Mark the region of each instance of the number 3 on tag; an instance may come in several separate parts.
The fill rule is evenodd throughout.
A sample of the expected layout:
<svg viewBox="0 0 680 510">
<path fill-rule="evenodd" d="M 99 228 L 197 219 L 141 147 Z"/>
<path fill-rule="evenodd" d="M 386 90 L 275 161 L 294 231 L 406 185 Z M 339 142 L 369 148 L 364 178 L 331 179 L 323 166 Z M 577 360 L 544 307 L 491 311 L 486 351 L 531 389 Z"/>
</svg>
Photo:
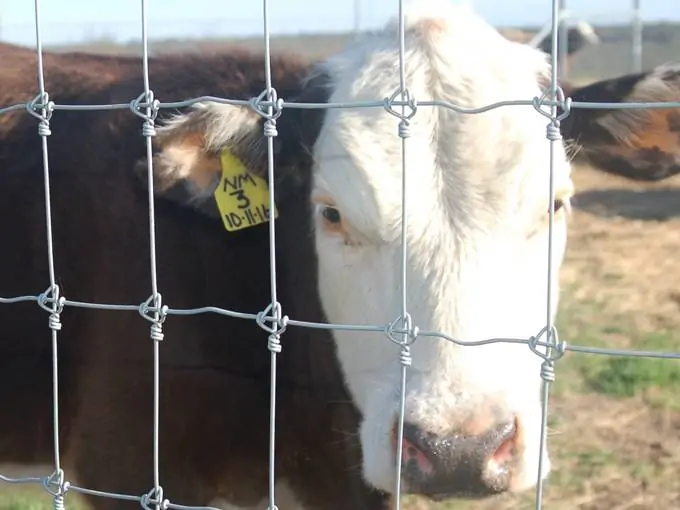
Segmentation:
<svg viewBox="0 0 680 510">
<path fill-rule="evenodd" d="M 266 181 L 260 177 L 249 172 L 241 161 L 225 149 L 221 154 L 220 159 L 222 173 L 220 182 L 214 193 L 215 199 L 225 227 L 229 231 L 234 231 L 258 225 L 269 221 L 270 210 L 269 189 Z M 278 212 L 274 204 L 273 210 L 274 218 L 278 218 Z"/>
</svg>

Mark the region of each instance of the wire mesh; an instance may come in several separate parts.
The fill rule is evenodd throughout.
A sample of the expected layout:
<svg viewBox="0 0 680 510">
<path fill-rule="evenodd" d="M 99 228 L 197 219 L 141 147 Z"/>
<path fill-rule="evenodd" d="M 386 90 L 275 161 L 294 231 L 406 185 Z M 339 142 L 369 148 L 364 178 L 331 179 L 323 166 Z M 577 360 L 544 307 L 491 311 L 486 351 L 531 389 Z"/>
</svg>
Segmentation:
<svg viewBox="0 0 680 510">
<path fill-rule="evenodd" d="M 52 347 L 54 471 L 46 477 L 12 478 L 0 475 L 0 481 L 16 484 L 41 484 L 53 497 L 55 509 L 65 508 L 64 498 L 68 490 L 88 495 L 140 502 L 142 508 L 200 510 L 213 508 L 188 506 L 170 502 L 164 493 L 159 470 L 159 438 L 160 344 L 163 338 L 163 322 L 170 315 L 186 316 L 212 313 L 255 322 L 268 334 L 267 348 L 270 352 L 269 487 L 269 510 L 275 510 L 275 425 L 277 378 L 277 357 L 282 351 L 281 336 L 288 327 L 371 332 L 381 332 L 400 345 L 400 390 L 394 508 L 400 509 L 402 448 L 407 371 L 411 363 L 410 344 L 418 337 L 438 338 L 466 347 L 503 343 L 526 345 L 543 360 L 540 374 L 543 380 L 540 452 L 545 444 L 546 438 L 550 383 L 555 380 L 555 363 L 568 351 L 601 355 L 680 359 L 680 353 L 652 352 L 570 345 L 559 339 L 553 320 L 553 307 L 551 287 L 555 188 L 553 177 L 556 160 L 555 144 L 561 142 L 560 123 L 575 108 L 641 109 L 646 108 L 680 108 L 680 103 L 625 103 L 577 102 L 565 97 L 558 83 L 557 67 L 552 65 L 550 86 L 543 96 L 530 99 L 501 101 L 478 108 L 466 108 L 444 101 L 415 101 L 406 82 L 404 11 L 403 0 L 398 0 L 399 32 L 399 88 L 388 98 L 348 103 L 320 103 L 284 102 L 272 82 L 269 19 L 269 0 L 263 0 L 263 21 L 265 88 L 259 96 L 248 100 L 203 96 L 184 101 L 164 103 L 155 98 L 149 79 L 148 22 L 147 0 L 141 0 L 142 44 L 142 93 L 128 103 L 91 105 L 58 104 L 51 101 L 45 86 L 39 0 L 34 0 L 38 81 L 38 95 L 29 103 L 9 105 L 0 109 L 0 114 L 24 110 L 37 119 L 43 159 L 49 288 L 41 294 L 0 298 L 0 304 L 34 302 L 49 313 Z M 250 107 L 265 120 L 263 136 L 267 139 L 267 164 L 270 203 L 274 203 L 274 158 L 273 141 L 277 134 L 276 122 L 284 108 L 328 109 L 335 108 L 382 108 L 399 120 L 397 133 L 401 140 L 402 182 L 402 219 L 408 214 L 407 157 L 407 140 L 411 134 L 410 121 L 421 107 L 440 107 L 466 114 L 479 114 L 496 108 L 512 106 L 530 106 L 548 119 L 546 134 L 550 147 L 548 274 L 545 327 L 532 338 L 495 338 L 478 341 L 464 341 L 436 331 L 419 331 L 409 314 L 407 304 L 407 274 L 406 221 L 401 221 L 401 304 L 395 320 L 384 325 L 357 325 L 300 321 L 285 316 L 277 297 L 276 274 L 276 231 L 273 213 L 269 218 L 270 303 L 259 313 L 238 312 L 214 306 L 180 309 L 163 304 L 157 277 L 152 140 L 156 133 L 154 124 L 159 110 L 186 107 L 199 102 L 212 102 Z M 124 110 L 128 109 L 143 120 L 142 134 L 145 138 L 148 169 L 148 195 L 151 295 L 140 304 L 94 303 L 70 300 L 61 295 L 57 281 L 53 249 L 48 140 L 52 114 L 59 111 Z M 60 314 L 65 307 L 101 310 L 136 312 L 149 321 L 153 350 L 153 487 L 144 495 L 112 493 L 69 484 L 61 467 L 59 437 L 58 376 L 58 333 L 61 329 Z M 559 50 L 559 0 L 552 0 L 552 61 L 556 63 Z M 539 475 L 536 487 L 536 509 L 542 507 L 544 482 Z M 542 457 L 538 472 L 542 471 Z"/>
</svg>

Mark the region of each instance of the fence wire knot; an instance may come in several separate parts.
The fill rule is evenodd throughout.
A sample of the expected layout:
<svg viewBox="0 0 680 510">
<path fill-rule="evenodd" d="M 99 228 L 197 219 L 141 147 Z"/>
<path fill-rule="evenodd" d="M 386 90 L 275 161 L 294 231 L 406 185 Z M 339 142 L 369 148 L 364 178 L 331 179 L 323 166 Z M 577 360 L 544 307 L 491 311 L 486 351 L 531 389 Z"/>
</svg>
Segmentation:
<svg viewBox="0 0 680 510">
<path fill-rule="evenodd" d="M 398 89 L 394 91 L 391 96 L 387 97 L 383 100 L 383 107 L 388 113 L 396 117 L 402 121 L 399 127 L 399 134 L 404 138 L 410 136 L 410 127 L 408 121 L 414 117 L 417 111 L 417 101 L 408 88 L 402 89 L 404 90 Z M 394 104 L 398 96 L 402 96 L 401 105 L 405 107 L 403 113 L 395 109 Z M 402 136 L 402 132 L 407 133 L 406 136 Z"/>
<path fill-rule="evenodd" d="M 156 135 L 156 130 L 154 124 L 160 108 L 160 102 L 154 98 L 154 93 L 150 90 L 147 92 L 143 92 L 135 99 L 130 102 L 130 108 L 133 113 L 143 119 L 142 134 L 146 137 L 152 137 Z M 142 110 L 143 107 L 145 111 Z"/>
<path fill-rule="evenodd" d="M 559 123 L 563 120 L 570 114 L 572 101 L 571 97 L 566 98 L 563 89 L 558 86 L 555 91 L 555 97 L 554 101 L 557 103 L 557 107 L 563 111 L 555 117 L 550 112 L 543 109 L 543 107 L 547 98 L 549 91 L 548 89 L 544 90 L 540 97 L 534 97 L 532 100 L 532 105 L 537 112 L 550 120 L 552 124 L 559 127 Z"/>
<path fill-rule="evenodd" d="M 401 120 L 398 126 L 398 133 L 401 138 L 409 138 L 411 135 L 411 127 L 409 121 L 405 120 Z"/>
<path fill-rule="evenodd" d="M 65 302 L 65 297 L 59 297 L 60 291 L 58 286 L 56 285 L 50 287 L 38 296 L 37 301 L 39 306 L 50 314 L 48 321 L 49 327 L 54 331 L 60 331 L 62 327 L 60 320 L 60 315 L 63 310 Z"/>
<path fill-rule="evenodd" d="M 403 344 L 401 349 L 399 358 L 400 364 L 406 367 L 411 366 L 412 362 L 412 358 L 410 352 L 410 348 L 408 344 Z"/>
<path fill-rule="evenodd" d="M 268 349 L 273 353 L 277 354 L 281 352 L 282 348 L 280 340 L 281 335 L 286 330 L 289 318 L 286 316 L 282 316 L 281 306 L 278 302 L 273 305 L 271 303 L 262 311 L 257 314 L 256 318 L 256 322 L 260 328 L 269 333 L 268 342 Z"/>
<path fill-rule="evenodd" d="M 547 125 L 546 132 L 546 138 L 551 141 L 558 141 L 562 139 L 560 128 L 560 121 L 556 120 L 557 121 L 552 122 Z"/>
<path fill-rule="evenodd" d="M 159 342 L 163 340 L 164 336 L 162 329 L 162 325 L 167 317 L 168 305 L 162 305 L 162 297 L 160 293 L 152 294 L 152 295 L 139 306 L 139 314 L 145 319 L 151 322 L 150 332 L 150 336 L 152 340 Z"/>
<path fill-rule="evenodd" d="M 49 100 L 49 96 L 47 92 L 40 93 L 31 100 L 26 105 L 27 112 L 32 116 L 40 121 L 38 127 L 38 135 L 47 137 L 51 135 L 50 122 L 54 109 L 54 102 Z"/>
<path fill-rule="evenodd" d="M 280 334 L 271 334 L 268 338 L 268 349 L 273 353 L 277 354 L 281 352 L 282 348 L 280 341 Z"/>
<path fill-rule="evenodd" d="M 419 332 L 419 328 L 413 325 L 412 319 L 409 313 L 398 317 L 385 327 L 384 332 L 388 339 L 394 343 L 403 347 L 412 345 L 418 337 Z M 396 329 L 399 324 L 403 327 Z"/>
<path fill-rule="evenodd" d="M 70 486 L 70 482 L 64 480 L 64 475 L 63 470 L 59 469 L 50 475 L 42 480 L 42 485 L 46 492 L 53 496 L 53 508 L 56 510 L 61 510 L 65 509 L 64 498 Z"/>
<path fill-rule="evenodd" d="M 287 327 L 289 319 L 288 316 L 282 316 L 282 309 L 280 303 L 277 302 L 273 304 L 270 303 L 265 309 L 257 314 L 256 318 L 256 322 L 259 327 L 271 335 L 280 335 L 284 333 Z M 271 326 L 266 323 L 272 324 Z"/>
<path fill-rule="evenodd" d="M 274 137 L 278 136 L 278 132 L 276 126 L 276 121 L 272 119 L 267 119 L 264 124 L 263 132 L 265 137 Z"/>
<path fill-rule="evenodd" d="M 537 335 L 530 338 L 528 344 L 531 351 L 545 361 L 552 363 L 560 359 L 566 351 L 566 342 L 560 339 L 556 328 L 553 326 L 549 329 L 545 326 Z M 545 353 L 538 350 L 539 345 L 548 348 L 548 352 Z M 539 338 L 543 336 L 544 334 L 547 335 L 547 341 L 539 343 Z"/>
<path fill-rule="evenodd" d="M 147 493 L 141 496 L 140 500 L 140 504 L 143 509 L 147 510 L 151 510 L 162 509 L 164 510 L 169 508 L 170 504 L 169 500 L 163 498 L 163 491 L 162 487 L 158 486 L 153 488 Z"/>
<path fill-rule="evenodd" d="M 259 115 L 266 120 L 264 128 L 265 132 L 265 136 L 277 136 L 276 127 L 276 120 L 281 116 L 284 105 L 283 99 L 278 97 L 276 89 L 272 87 L 262 91 L 258 96 L 250 99 L 249 103 L 251 108 Z M 268 108 L 272 106 L 272 111 L 270 114 Z"/>
<path fill-rule="evenodd" d="M 541 366 L 541 370 L 540 374 L 542 379 L 547 382 L 555 382 L 555 365 L 554 361 L 550 360 L 544 360 Z"/>
</svg>

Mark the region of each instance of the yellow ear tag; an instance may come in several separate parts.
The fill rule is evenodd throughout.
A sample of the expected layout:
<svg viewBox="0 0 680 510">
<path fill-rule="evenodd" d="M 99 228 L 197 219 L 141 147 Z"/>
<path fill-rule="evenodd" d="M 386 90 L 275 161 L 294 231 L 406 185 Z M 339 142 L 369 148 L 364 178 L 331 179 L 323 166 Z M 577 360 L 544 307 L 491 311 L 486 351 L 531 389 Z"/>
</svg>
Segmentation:
<svg viewBox="0 0 680 510">
<path fill-rule="evenodd" d="M 225 149 L 220 156 L 222 174 L 220 183 L 213 193 L 225 227 L 229 231 L 234 231 L 258 225 L 269 221 L 270 207 L 268 183 L 264 179 L 249 172 L 241 161 Z M 274 204 L 274 219 L 278 218 L 278 212 Z"/>
</svg>

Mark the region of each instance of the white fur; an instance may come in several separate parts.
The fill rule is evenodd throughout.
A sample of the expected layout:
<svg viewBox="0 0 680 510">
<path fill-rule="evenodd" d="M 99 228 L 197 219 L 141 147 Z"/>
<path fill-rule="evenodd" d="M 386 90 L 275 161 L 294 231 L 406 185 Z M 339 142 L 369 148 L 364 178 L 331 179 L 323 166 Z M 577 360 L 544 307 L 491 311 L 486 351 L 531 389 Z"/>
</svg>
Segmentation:
<svg viewBox="0 0 680 510">
<path fill-rule="evenodd" d="M 411 123 L 412 136 L 406 141 L 408 194 L 407 233 L 407 310 L 420 330 L 440 332 L 455 340 L 476 341 L 494 338 L 528 338 L 540 332 L 546 323 L 550 143 L 546 139 L 547 119 L 529 107 L 500 107 L 479 115 L 459 114 L 449 109 L 420 106 Z M 398 120 L 379 108 L 329 109 L 314 149 L 315 163 L 313 198 L 333 200 L 345 221 L 346 232 L 323 228 L 322 206 L 314 207 L 315 243 L 319 258 L 319 291 L 325 311 L 332 323 L 386 325 L 401 315 L 401 141 L 397 134 Z M 540 359 L 525 345 L 500 343 L 465 348 L 443 339 L 420 337 L 411 348 L 413 361 L 407 376 L 406 419 L 424 429 L 445 435 L 466 434 L 465 425 L 497 410 L 507 422 L 516 418 L 520 427 L 519 462 L 512 479 L 512 491 L 531 487 L 538 478 L 540 418 Z M 531 47 L 507 40 L 467 7 L 420 0 L 405 12 L 406 76 L 408 89 L 418 101 L 435 99 L 466 107 L 481 107 L 497 101 L 540 97 L 539 78 L 545 79 L 550 69 L 546 55 Z M 363 415 L 359 433 L 363 454 L 362 472 L 367 483 L 390 493 L 394 490 L 395 464 L 389 436 L 398 414 L 400 380 L 399 347 L 380 334 L 335 330 L 337 353 L 350 392 Z M 331 103 L 388 98 L 399 86 L 397 20 L 391 20 L 380 33 L 367 36 L 326 62 L 324 69 L 331 75 Z M 247 130 L 229 107 L 204 107 L 211 120 L 209 144 L 219 145 Z M 562 211 L 555 218 L 553 253 L 552 298 L 557 305 L 558 274 L 566 244 L 566 219 Z M 559 197 L 567 201 L 572 185 L 564 147 L 555 143 L 555 184 Z M 543 478 L 551 471 L 547 451 L 543 451 Z"/>
<path fill-rule="evenodd" d="M 545 136 L 547 120 L 529 107 L 503 107 L 482 114 L 464 115 L 443 109 L 421 106 L 412 122 L 412 136 L 407 140 L 408 208 L 407 308 L 419 330 L 439 331 L 455 339 L 469 341 L 493 338 L 530 338 L 546 324 L 549 146 Z M 316 243 L 320 264 L 320 296 L 330 320 L 335 323 L 386 324 L 399 317 L 401 308 L 400 230 L 401 226 L 401 141 L 397 134 L 398 120 L 379 109 L 330 109 L 316 145 L 315 194 L 332 197 L 346 221 L 354 244 L 324 230 L 317 214 Z M 540 417 L 540 359 L 524 345 L 497 344 L 463 348 L 445 340 L 422 337 L 412 347 L 413 364 L 408 372 L 406 419 L 428 430 L 450 435 L 487 405 L 502 409 L 508 421 L 517 416 L 525 443 L 512 487 L 515 491 L 535 484 L 538 473 Z M 529 99 L 540 94 L 538 77 L 548 72 L 547 58 L 537 50 L 505 39 L 466 7 L 420 1 L 406 10 L 406 84 L 417 101 L 437 99 L 472 108 L 502 100 Z M 337 351 L 351 394 L 364 415 L 360 429 L 364 477 L 372 486 L 391 492 L 394 487 L 394 460 L 389 438 L 398 411 L 400 379 L 399 348 L 380 334 L 335 331 Z M 393 20 L 379 32 L 327 61 L 326 70 L 333 76 L 331 102 L 383 99 L 399 87 L 397 22 Z M 558 214 L 554 232 L 553 300 L 557 298 L 557 274 L 566 244 L 566 220 Z M 556 186 L 570 189 L 569 168 L 562 146 L 556 144 Z M 551 465 L 544 451 L 544 477 Z"/>
</svg>

